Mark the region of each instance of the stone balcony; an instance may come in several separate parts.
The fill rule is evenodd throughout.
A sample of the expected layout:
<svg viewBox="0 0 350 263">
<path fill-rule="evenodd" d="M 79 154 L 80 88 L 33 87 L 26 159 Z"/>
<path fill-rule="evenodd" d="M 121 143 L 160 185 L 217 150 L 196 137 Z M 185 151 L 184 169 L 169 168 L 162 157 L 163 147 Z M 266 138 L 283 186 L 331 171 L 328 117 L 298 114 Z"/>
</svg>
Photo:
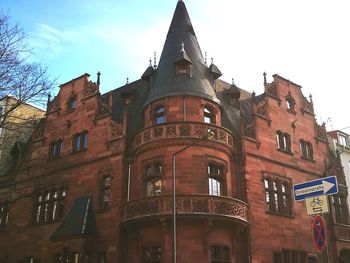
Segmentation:
<svg viewBox="0 0 350 263">
<path fill-rule="evenodd" d="M 232 221 L 237 221 L 245 224 L 249 223 L 248 212 L 248 205 L 244 202 L 240 200 L 228 197 L 208 195 L 190 194 L 180 194 L 176 196 L 176 206 L 177 216 L 181 217 L 185 216 L 190 217 L 194 217 L 221 218 Z M 151 197 L 129 202 L 122 208 L 123 212 L 123 221 L 127 222 L 135 220 L 145 220 L 149 218 L 155 218 L 163 216 L 171 217 L 173 209 L 172 208 L 172 195 L 161 195 L 159 196 Z"/>
<path fill-rule="evenodd" d="M 167 139 L 179 139 L 177 138 L 185 139 L 190 138 L 197 139 L 202 137 L 207 133 L 209 129 L 215 133 L 215 136 L 211 139 L 228 146 L 232 148 L 233 146 L 233 138 L 232 134 L 229 130 L 222 127 L 211 124 L 200 122 L 175 122 L 171 123 L 166 123 L 159 125 L 155 125 L 145 128 L 137 134 L 133 143 L 133 149 L 137 148 L 145 144 L 162 140 Z"/>
</svg>

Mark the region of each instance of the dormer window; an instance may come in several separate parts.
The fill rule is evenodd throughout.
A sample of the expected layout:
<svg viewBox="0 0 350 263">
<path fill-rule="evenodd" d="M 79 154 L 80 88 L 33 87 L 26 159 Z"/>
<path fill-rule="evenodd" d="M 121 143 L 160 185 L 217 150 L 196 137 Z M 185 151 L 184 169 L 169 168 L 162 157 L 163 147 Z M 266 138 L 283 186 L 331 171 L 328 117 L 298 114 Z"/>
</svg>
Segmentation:
<svg viewBox="0 0 350 263">
<path fill-rule="evenodd" d="M 212 109 L 210 107 L 206 106 L 205 108 L 204 106 L 204 122 L 207 123 L 215 124 L 215 116 Z"/>
<path fill-rule="evenodd" d="M 161 124 L 165 122 L 165 108 L 164 106 L 160 106 L 156 108 L 155 113 L 155 124 Z"/>
<path fill-rule="evenodd" d="M 188 55 L 187 54 L 184 48 L 184 44 L 182 42 L 180 52 L 176 60 L 175 59 L 176 69 L 176 74 L 177 76 L 181 75 L 185 75 L 190 76 L 191 74 L 191 66 L 192 62 Z"/>
</svg>

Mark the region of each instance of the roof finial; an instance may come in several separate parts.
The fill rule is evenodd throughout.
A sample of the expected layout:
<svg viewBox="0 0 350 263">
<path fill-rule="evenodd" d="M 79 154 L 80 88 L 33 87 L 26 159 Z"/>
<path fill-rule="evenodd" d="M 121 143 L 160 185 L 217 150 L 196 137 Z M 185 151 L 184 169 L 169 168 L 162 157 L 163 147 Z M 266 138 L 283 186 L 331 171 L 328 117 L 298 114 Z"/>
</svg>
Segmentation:
<svg viewBox="0 0 350 263">
<path fill-rule="evenodd" d="M 232 78 L 232 85 L 235 85 L 234 80 L 234 78 Z"/>
<path fill-rule="evenodd" d="M 156 70 L 157 66 L 156 55 L 156 52 L 154 52 L 154 62 L 153 66 Z"/>
<path fill-rule="evenodd" d="M 313 104 L 313 101 L 312 94 L 310 94 L 309 97 L 311 103 Z"/>
<path fill-rule="evenodd" d="M 126 81 L 127 79 L 126 84 L 126 85 L 129 84 L 129 78 L 127 76 Z"/>
<path fill-rule="evenodd" d="M 205 62 L 204 60 L 206 66 L 207 64 L 207 52 L 205 52 Z"/>
<path fill-rule="evenodd" d="M 149 66 L 152 67 L 152 59 L 150 57 L 149 62 Z"/>
<path fill-rule="evenodd" d="M 264 85 L 266 86 L 267 85 L 267 81 L 266 76 L 267 75 L 265 71 L 263 74 L 264 78 Z"/>
<path fill-rule="evenodd" d="M 211 64 L 213 64 L 213 57 L 211 57 Z"/>
<path fill-rule="evenodd" d="M 48 97 L 47 106 L 51 101 L 51 95 L 52 94 L 48 93 Z"/>
<path fill-rule="evenodd" d="M 97 86 L 100 86 L 100 76 L 101 74 L 99 70 L 97 73 Z"/>
</svg>

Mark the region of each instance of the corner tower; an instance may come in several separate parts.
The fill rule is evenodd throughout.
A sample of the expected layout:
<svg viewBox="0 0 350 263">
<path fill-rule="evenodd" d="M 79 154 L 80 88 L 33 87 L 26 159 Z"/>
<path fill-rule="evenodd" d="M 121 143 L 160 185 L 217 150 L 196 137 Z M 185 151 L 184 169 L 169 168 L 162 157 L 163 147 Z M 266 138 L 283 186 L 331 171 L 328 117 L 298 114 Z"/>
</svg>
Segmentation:
<svg viewBox="0 0 350 263">
<path fill-rule="evenodd" d="M 215 65 L 207 66 L 204 60 L 189 16 L 183 1 L 178 1 L 161 56 L 158 67 L 148 67 L 142 78 L 149 83 L 149 93 L 143 105 L 144 123 L 142 129 L 138 130 L 129 148 L 132 159 L 128 172 L 128 198 L 123 209 L 123 225 L 125 234 L 123 242 L 126 246 L 125 257 L 132 260 L 127 262 L 172 262 L 176 263 L 195 262 L 208 262 L 212 259 L 217 262 L 247 262 L 247 247 L 248 205 L 241 200 L 237 172 L 239 167 L 233 162 L 236 150 L 234 135 L 221 125 L 222 106 L 215 93 L 216 80 L 221 74 Z M 209 129 L 216 135 L 210 139 L 205 139 Z"/>
</svg>

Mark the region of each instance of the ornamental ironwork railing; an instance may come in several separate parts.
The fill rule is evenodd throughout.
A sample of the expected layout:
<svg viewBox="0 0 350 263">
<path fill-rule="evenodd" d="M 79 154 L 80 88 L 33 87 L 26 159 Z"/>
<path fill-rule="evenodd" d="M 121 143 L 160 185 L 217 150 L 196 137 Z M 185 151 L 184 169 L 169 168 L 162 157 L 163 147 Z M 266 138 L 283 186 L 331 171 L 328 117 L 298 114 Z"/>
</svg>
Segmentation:
<svg viewBox="0 0 350 263">
<path fill-rule="evenodd" d="M 233 198 L 221 196 L 190 194 L 179 194 L 176 198 L 176 210 L 178 216 L 184 215 L 191 216 L 201 215 L 212 216 L 217 216 L 237 220 L 248 223 L 248 205 L 243 201 Z M 123 222 L 127 221 L 155 216 L 167 215 L 171 215 L 173 210 L 172 207 L 172 195 L 161 195 L 159 196 L 146 198 L 129 202 L 123 207 Z"/>
</svg>

